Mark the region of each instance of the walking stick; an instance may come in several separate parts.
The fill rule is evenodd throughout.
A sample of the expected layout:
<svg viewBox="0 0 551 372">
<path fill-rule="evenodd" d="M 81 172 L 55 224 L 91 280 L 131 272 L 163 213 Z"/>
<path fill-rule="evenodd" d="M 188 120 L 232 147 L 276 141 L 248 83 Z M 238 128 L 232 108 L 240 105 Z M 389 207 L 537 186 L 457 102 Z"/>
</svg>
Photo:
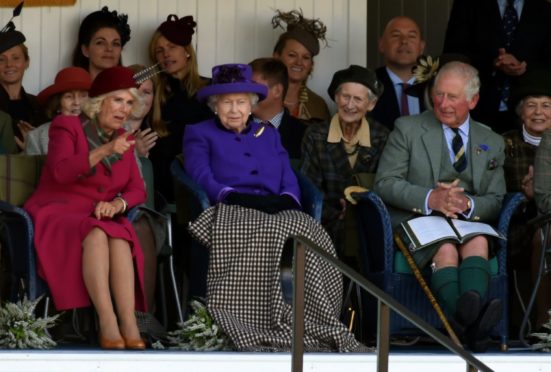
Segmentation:
<svg viewBox="0 0 551 372">
<path fill-rule="evenodd" d="M 410 252 L 396 233 L 394 237 L 395 242 L 402 253 L 420 285 L 423 291 L 428 298 L 430 302 L 444 326 L 449 335 L 453 342 L 462 348 L 462 344 L 452 328 L 449 323 L 446 317 L 422 275 L 419 269 Z"/>
</svg>

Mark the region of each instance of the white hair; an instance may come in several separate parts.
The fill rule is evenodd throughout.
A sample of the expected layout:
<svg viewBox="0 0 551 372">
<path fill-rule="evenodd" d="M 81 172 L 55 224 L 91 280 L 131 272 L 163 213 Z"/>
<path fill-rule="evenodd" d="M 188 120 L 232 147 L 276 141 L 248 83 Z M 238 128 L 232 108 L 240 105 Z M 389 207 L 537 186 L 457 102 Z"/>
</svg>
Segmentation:
<svg viewBox="0 0 551 372">
<path fill-rule="evenodd" d="M 457 61 L 453 61 L 445 64 L 441 67 L 438 73 L 435 78 L 434 86 L 436 86 L 438 82 L 440 77 L 447 74 L 451 74 L 459 77 L 463 79 L 465 83 L 465 88 L 464 92 L 466 97 L 469 101 L 477 94 L 479 93 L 480 87 L 480 80 L 478 74 L 478 70 L 472 66 L 468 64 L 461 62 Z"/>
<path fill-rule="evenodd" d="M 224 94 L 216 94 L 208 97 L 207 106 L 214 112 L 216 112 L 216 105 L 218 101 L 219 97 L 226 95 Z M 259 96 L 255 93 L 246 93 L 246 92 L 243 94 L 247 94 L 249 97 L 251 105 L 251 107 L 253 107 L 257 104 L 259 100 Z M 229 93 L 227 94 L 231 94 L 233 93 Z"/>
<path fill-rule="evenodd" d="M 100 111 L 104 100 L 109 97 L 117 94 L 122 91 L 126 91 L 130 93 L 134 99 L 130 115 L 133 116 L 138 116 L 142 113 L 144 105 L 143 99 L 138 92 L 137 88 L 130 88 L 110 92 L 91 98 L 90 97 L 83 102 L 82 107 L 82 111 L 87 117 L 91 118 L 95 118 Z"/>
</svg>

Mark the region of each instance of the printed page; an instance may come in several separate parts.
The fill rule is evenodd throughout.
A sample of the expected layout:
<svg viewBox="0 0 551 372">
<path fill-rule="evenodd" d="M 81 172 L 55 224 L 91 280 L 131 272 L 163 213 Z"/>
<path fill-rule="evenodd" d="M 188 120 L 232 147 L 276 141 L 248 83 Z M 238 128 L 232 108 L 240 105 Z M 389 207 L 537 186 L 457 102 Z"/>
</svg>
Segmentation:
<svg viewBox="0 0 551 372">
<path fill-rule="evenodd" d="M 468 221 L 453 219 L 452 222 L 455 227 L 462 238 L 463 237 L 472 234 L 478 235 L 483 234 L 494 236 L 499 236 L 498 232 L 490 225 L 485 223 Z"/>
<path fill-rule="evenodd" d="M 409 225 L 415 234 L 421 245 L 425 245 L 432 242 L 446 237 L 451 238 L 457 237 L 453 229 L 443 217 L 437 216 L 426 216 L 424 217 L 419 217 L 408 221 Z"/>
</svg>

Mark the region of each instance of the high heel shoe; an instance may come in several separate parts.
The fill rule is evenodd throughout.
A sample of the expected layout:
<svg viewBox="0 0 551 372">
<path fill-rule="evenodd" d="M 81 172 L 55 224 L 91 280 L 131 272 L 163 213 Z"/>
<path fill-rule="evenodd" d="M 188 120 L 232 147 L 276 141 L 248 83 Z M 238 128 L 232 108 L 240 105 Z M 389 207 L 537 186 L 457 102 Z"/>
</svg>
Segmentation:
<svg viewBox="0 0 551 372">
<path fill-rule="evenodd" d="M 121 338 L 113 340 L 109 340 L 103 337 L 101 333 L 99 333 L 98 337 L 100 346 L 102 349 L 113 350 L 124 350 L 125 348 L 125 340 Z"/>
<path fill-rule="evenodd" d="M 123 337 L 124 341 L 124 344 L 127 350 L 144 350 L 146 346 L 144 340 L 141 338 L 130 340 Z"/>
</svg>

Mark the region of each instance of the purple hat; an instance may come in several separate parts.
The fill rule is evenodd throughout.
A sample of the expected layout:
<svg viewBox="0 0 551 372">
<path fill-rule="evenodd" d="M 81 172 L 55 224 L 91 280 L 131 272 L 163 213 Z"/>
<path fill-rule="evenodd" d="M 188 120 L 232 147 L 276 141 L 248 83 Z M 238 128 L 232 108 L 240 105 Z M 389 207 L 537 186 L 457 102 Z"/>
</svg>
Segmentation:
<svg viewBox="0 0 551 372">
<path fill-rule="evenodd" d="M 252 81 L 252 71 L 251 66 L 244 64 L 226 64 L 213 67 L 212 72 L 212 80 L 211 84 L 201 89 L 197 94 L 197 99 L 203 103 L 209 96 L 234 93 L 253 93 L 259 95 L 259 101 L 264 99 L 267 94 L 267 87 L 263 84 L 259 84 Z"/>
</svg>

